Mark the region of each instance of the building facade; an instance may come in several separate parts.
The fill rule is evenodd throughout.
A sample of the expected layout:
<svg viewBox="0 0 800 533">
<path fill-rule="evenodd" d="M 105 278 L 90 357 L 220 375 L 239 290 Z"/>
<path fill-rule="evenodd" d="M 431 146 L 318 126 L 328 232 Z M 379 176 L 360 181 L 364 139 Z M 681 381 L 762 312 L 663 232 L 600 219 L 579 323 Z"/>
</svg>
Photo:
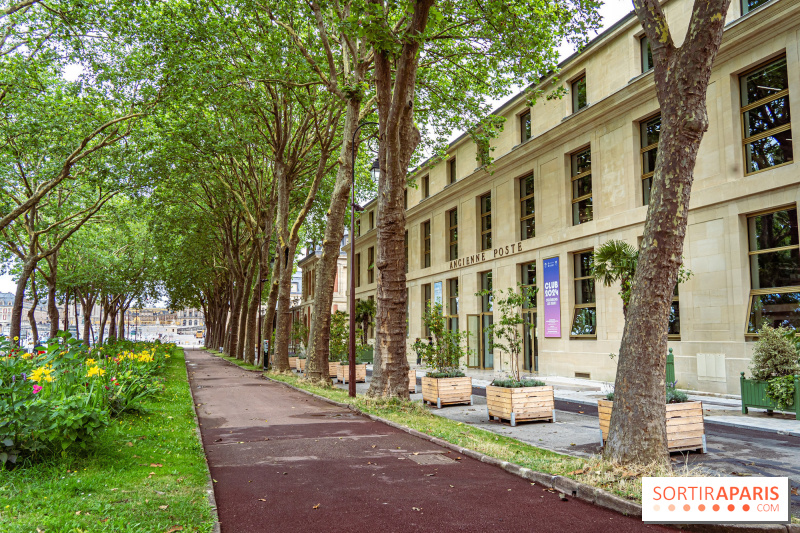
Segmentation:
<svg viewBox="0 0 800 533">
<path fill-rule="evenodd" d="M 570 91 L 563 99 L 539 98 L 532 108 L 522 92 L 494 112 L 506 119 L 504 131 L 491 143 L 493 166 L 476 168 L 478 147 L 465 135 L 450 144 L 445 160 L 425 163 L 413 173 L 419 187 L 406 189 L 406 238 L 409 341 L 409 362 L 415 362 L 410 343 L 426 336 L 421 316 L 428 301 L 441 302 L 452 326 L 467 332 L 471 353 L 465 367 L 500 373 L 509 371 L 508 355 L 490 350 L 484 328 L 494 320 L 490 298 L 475 296 L 481 289 L 505 289 L 520 284 L 539 289 L 526 311 L 526 319 L 535 326 L 526 340 L 523 367 L 533 373 L 613 381 L 621 336 L 624 323 L 618 286 L 595 284 L 590 275 L 592 251 L 613 238 L 637 246 L 643 233 L 660 129 L 659 108 L 655 92 L 649 46 L 637 18 L 632 13 L 592 41 L 583 52 L 564 61 L 558 82 Z M 730 5 L 721 48 L 713 68 L 707 98 L 709 125 L 697 156 L 683 260 L 692 277 L 676 287 L 669 327 L 678 385 L 686 389 L 738 394 L 740 372 L 747 371 L 760 324 L 800 326 L 800 249 L 797 219 L 800 179 L 793 157 L 793 128 L 788 111 L 800 88 L 800 4 L 787 0 L 743 0 Z M 374 263 L 376 245 L 374 202 L 361 214 L 362 231 L 355 243 L 356 297 L 374 297 L 376 289 Z M 690 0 L 669 0 L 662 4 L 678 46 L 691 17 Z M 541 86 L 550 91 L 550 79 Z"/>
<path fill-rule="evenodd" d="M 307 255 L 297 263 L 298 269 L 296 275 L 300 276 L 300 294 L 298 298 L 292 292 L 292 322 L 302 322 L 306 327 L 310 329 L 313 312 L 313 306 L 316 293 L 316 270 L 322 255 L 322 247 L 309 246 Z M 331 312 L 341 311 L 347 313 L 348 309 L 347 290 L 347 257 L 345 252 L 340 249 L 340 254 L 337 260 L 337 268 L 334 283 L 334 289 Z M 344 236 L 342 243 L 346 242 L 348 235 Z M 295 283 L 293 276 L 293 292 Z"/>
</svg>

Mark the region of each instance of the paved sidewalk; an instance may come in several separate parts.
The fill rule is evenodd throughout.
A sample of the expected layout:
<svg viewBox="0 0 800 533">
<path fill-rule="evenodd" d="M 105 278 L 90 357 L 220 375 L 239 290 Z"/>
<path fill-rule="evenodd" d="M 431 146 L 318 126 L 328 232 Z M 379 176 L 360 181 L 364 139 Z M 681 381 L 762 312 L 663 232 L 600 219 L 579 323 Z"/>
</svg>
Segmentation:
<svg viewBox="0 0 800 533">
<path fill-rule="evenodd" d="M 396 429 L 264 379 L 199 350 L 189 350 L 185 355 L 209 464 L 223 533 L 243 532 L 322 531 L 441 532 L 460 531 L 615 532 L 668 531 L 574 499 L 564 502 L 554 494 L 500 469 L 455 453 Z"/>
</svg>

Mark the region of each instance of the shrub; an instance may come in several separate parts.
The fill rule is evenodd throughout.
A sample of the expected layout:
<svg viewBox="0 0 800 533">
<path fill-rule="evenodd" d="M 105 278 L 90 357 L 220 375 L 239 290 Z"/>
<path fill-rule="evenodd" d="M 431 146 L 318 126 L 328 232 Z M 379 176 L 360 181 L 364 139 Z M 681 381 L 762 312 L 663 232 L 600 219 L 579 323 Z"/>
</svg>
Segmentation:
<svg viewBox="0 0 800 533">
<path fill-rule="evenodd" d="M 330 337 L 330 350 L 329 361 L 333 362 L 348 363 L 349 337 L 349 315 L 341 311 L 336 310 L 331 316 Z"/>
<path fill-rule="evenodd" d="M 508 388 L 535 387 L 545 386 L 547 384 L 541 381 L 533 379 L 528 379 L 516 380 L 512 378 L 508 378 L 506 379 L 496 379 L 490 384 L 493 386 Z"/>
<path fill-rule="evenodd" d="M 683 391 L 677 389 L 672 386 L 668 385 L 666 389 L 666 404 L 677 403 L 683 403 L 688 401 L 688 395 Z"/>
<path fill-rule="evenodd" d="M 429 377 L 439 379 L 446 378 L 465 377 L 464 371 L 456 370 L 451 370 L 447 371 L 437 371 L 427 372 L 426 376 Z"/>
<path fill-rule="evenodd" d="M 800 372 L 800 365 L 798 365 L 798 353 L 793 342 L 786 337 L 795 331 L 786 327 L 774 328 L 766 324 L 759 332 L 759 339 L 756 343 L 750 369 L 754 379 L 765 381 L 775 378 L 792 375 Z"/>
<path fill-rule="evenodd" d="M 61 335 L 31 354 L 10 346 L 6 339 L 0 337 L 0 464 L 16 463 L 20 457 L 32 460 L 76 446 L 84 448 L 90 445 L 93 439 L 110 421 L 111 417 L 138 407 L 140 401 L 162 389 L 155 375 L 160 372 L 174 344 L 118 342 L 101 347 L 90 348 L 66 335 Z"/>
</svg>

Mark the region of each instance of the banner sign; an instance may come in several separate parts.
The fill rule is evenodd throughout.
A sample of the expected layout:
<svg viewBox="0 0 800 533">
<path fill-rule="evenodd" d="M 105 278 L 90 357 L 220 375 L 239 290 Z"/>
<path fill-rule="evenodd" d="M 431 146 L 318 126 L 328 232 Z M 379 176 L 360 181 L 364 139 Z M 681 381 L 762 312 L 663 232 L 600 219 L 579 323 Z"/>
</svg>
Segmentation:
<svg viewBox="0 0 800 533">
<path fill-rule="evenodd" d="M 710 523 L 722 524 L 767 523 L 789 524 L 790 515 L 789 477 L 643 477 L 642 482 L 642 520 L 646 523 L 672 523 L 687 524 Z"/>
<path fill-rule="evenodd" d="M 559 257 L 555 257 L 543 260 L 544 302 L 544 319 L 545 337 L 556 338 L 561 338 L 560 291 Z"/>
</svg>

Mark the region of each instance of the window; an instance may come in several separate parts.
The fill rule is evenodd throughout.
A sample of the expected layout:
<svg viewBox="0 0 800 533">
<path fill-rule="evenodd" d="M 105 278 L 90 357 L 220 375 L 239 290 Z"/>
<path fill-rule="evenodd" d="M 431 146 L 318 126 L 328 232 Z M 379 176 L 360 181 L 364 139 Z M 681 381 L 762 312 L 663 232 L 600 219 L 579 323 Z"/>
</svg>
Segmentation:
<svg viewBox="0 0 800 533">
<path fill-rule="evenodd" d="M 368 279 L 368 284 L 374 283 L 374 247 L 368 247 L 368 265 L 367 269 Z"/>
<path fill-rule="evenodd" d="M 584 75 L 572 83 L 571 87 L 573 108 L 573 113 L 574 113 L 587 106 L 586 89 L 586 77 Z"/>
<path fill-rule="evenodd" d="M 768 2 L 770 0 L 742 0 L 742 15 L 746 14 L 760 6 Z"/>
<path fill-rule="evenodd" d="M 654 67 L 652 51 L 649 40 L 645 35 L 640 39 L 641 59 L 642 73 L 646 73 Z"/>
<path fill-rule="evenodd" d="M 520 120 L 521 142 L 525 142 L 531 138 L 531 113 L 529 109 L 519 116 Z"/>
<path fill-rule="evenodd" d="M 447 280 L 448 302 L 446 312 L 446 321 L 447 328 L 451 331 L 458 331 L 458 314 L 459 310 L 458 305 L 458 298 L 459 294 L 458 290 L 459 286 L 459 282 L 458 278 L 452 278 Z"/>
<path fill-rule="evenodd" d="M 493 368 L 493 352 L 491 343 L 490 330 L 489 326 L 493 325 L 493 295 L 490 293 L 481 296 L 481 303 L 480 326 L 481 333 L 480 337 L 480 358 L 479 363 L 481 368 Z M 479 273 L 480 279 L 480 287 L 481 291 L 493 291 L 493 276 L 492 271 Z"/>
<path fill-rule="evenodd" d="M 424 199 L 429 197 L 430 193 L 429 188 L 429 176 L 424 176 L 421 181 L 422 183 L 422 198 Z"/>
<path fill-rule="evenodd" d="M 530 371 L 538 371 L 538 343 L 536 333 L 536 296 L 535 292 L 536 284 L 536 262 L 526 263 L 521 265 L 521 280 L 522 290 L 526 297 L 522 310 L 523 324 L 523 369 Z"/>
<path fill-rule="evenodd" d="M 355 235 L 356 237 L 360 237 L 361 233 L 361 229 L 360 216 L 355 222 Z"/>
<path fill-rule="evenodd" d="M 423 246 L 422 255 L 422 268 L 426 268 L 431 266 L 431 232 L 430 221 L 426 221 L 421 224 L 421 229 Z"/>
<path fill-rule="evenodd" d="M 523 240 L 535 237 L 535 220 L 534 197 L 534 180 L 533 173 L 519 180 L 520 199 L 521 207 L 520 215 L 521 233 L 521 239 Z"/>
<path fill-rule="evenodd" d="M 775 327 L 783 326 L 800 329 L 800 247 L 798 239 L 797 209 L 794 207 L 748 217 L 748 228 L 751 286 L 747 335 L 756 334 L 763 324 L 767 323 Z"/>
<path fill-rule="evenodd" d="M 643 205 L 649 205 L 651 193 L 653 176 L 656 162 L 658 143 L 660 135 L 661 123 L 661 115 L 641 123 L 641 147 L 642 171 L 641 175 L 642 183 L 642 193 Z"/>
<path fill-rule="evenodd" d="M 786 58 L 784 57 L 740 77 L 743 133 L 743 148 L 745 160 L 745 175 L 772 167 L 788 163 L 793 160 L 787 68 Z"/>
<path fill-rule="evenodd" d="M 374 211 L 370 211 L 368 217 L 369 215 L 369 230 L 375 229 L 374 228 Z"/>
<path fill-rule="evenodd" d="M 408 273 L 409 253 L 409 251 L 408 230 L 406 230 L 404 234 L 404 246 L 405 268 L 405 272 Z"/>
<path fill-rule="evenodd" d="M 591 274 L 593 262 L 593 252 L 591 250 L 573 254 L 574 263 L 575 309 L 570 337 L 596 337 L 596 314 L 595 281 Z"/>
<path fill-rule="evenodd" d="M 404 189 L 404 209 L 408 210 L 408 193 L 407 189 Z"/>
<path fill-rule="evenodd" d="M 592 181 L 591 168 L 591 150 L 587 149 L 572 155 L 572 179 L 572 203 L 573 225 L 577 225 L 593 220 L 593 214 Z"/>
<path fill-rule="evenodd" d="M 481 246 L 481 250 L 491 249 L 492 245 L 492 236 L 491 213 L 491 194 L 489 193 L 479 198 L 481 215 L 480 219 Z"/>
<path fill-rule="evenodd" d="M 668 330 L 668 338 L 671 340 L 680 340 L 680 322 L 679 299 L 679 293 L 678 284 L 676 284 L 673 294 L 669 317 Z"/>
<path fill-rule="evenodd" d="M 455 183 L 457 178 L 457 173 L 456 161 L 455 157 L 451 157 L 448 163 L 448 184 Z"/>
<path fill-rule="evenodd" d="M 355 255 L 355 286 L 360 288 L 361 283 L 361 279 L 360 275 L 361 271 L 361 258 L 360 253 Z"/>
<path fill-rule="evenodd" d="M 448 211 L 448 219 L 449 229 L 448 233 L 449 237 L 449 259 L 450 261 L 458 259 L 458 223 L 457 208 Z"/>
<path fill-rule="evenodd" d="M 429 327 L 425 324 L 424 319 L 425 314 L 430 311 L 431 301 L 431 284 L 430 283 L 422 285 L 422 300 L 423 310 L 422 314 L 423 318 L 423 327 L 424 337 L 430 337 L 430 331 Z"/>
</svg>

